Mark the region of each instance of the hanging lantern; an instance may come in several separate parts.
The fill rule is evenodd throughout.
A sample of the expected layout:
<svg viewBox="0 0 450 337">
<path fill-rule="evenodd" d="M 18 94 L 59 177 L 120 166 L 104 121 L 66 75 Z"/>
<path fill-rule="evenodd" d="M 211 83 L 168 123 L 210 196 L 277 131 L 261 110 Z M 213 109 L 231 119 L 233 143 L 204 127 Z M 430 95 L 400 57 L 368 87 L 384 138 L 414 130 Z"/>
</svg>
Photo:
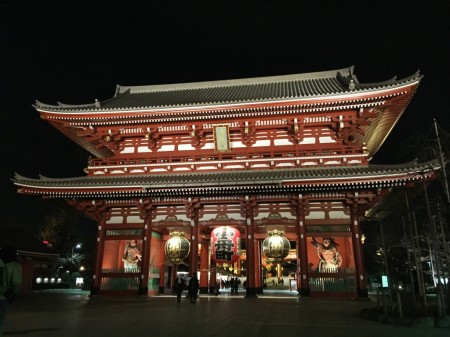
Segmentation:
<svg viewBox="0 0 450 337">
<path fill-rule="evenodd" d="M 211 241 L 212 259 L 217 263 L 233 263 L 239 261 L 241 239 L 239 230 L 233 227 L 226 226 L 222 226 L 214 229 L 211 234 Z"/>
<path fill-rule="evenodd" d="M 184 259 L 188 256 L 190 249 L 190 244 L 188 240 L 184 238 L 185 232 L 170 232 L 171 238 L 165 243 L 165 253 L 168 258 L 172 264 L 176 265 L 182 263 L 183 259 Z"/>
<path fill-rule="evenodd" d="M 270 261 L 274 261 L 279 262 L 289 254 L 290 248 L 290 242 L 283 236 L 284 232 L 279 230 L 273 230 L 268 232 L 269 235 L 270 236 L 263 241 L 263 252 Z"/>
</svg>

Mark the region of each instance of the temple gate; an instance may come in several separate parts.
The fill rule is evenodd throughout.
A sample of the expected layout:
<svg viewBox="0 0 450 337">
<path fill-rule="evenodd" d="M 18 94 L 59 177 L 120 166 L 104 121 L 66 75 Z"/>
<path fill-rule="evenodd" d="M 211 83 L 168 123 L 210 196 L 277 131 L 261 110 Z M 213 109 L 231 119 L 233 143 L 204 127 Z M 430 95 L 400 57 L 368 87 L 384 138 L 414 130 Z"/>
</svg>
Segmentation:
<svg viewBox="0 0 450 337">
<path fill-rule="evenodd" d="M 119 86 L 111 99 L 80 105 L 52 105 L 36 102 L 35 107 L 41 117 L 91 153 L 84 177 L 66 178 L 27 178 L 16 174 L 14 181 L 20 193 L 55 199 L 64 199 L 98 222 L 96 265 L 92 294 L 158 294 L 169 292 L 176 273 L 199 274 L 201 293 L 213 292 L 219 270 L 245 277 L 247 298 L 263 293 L 268 274 L 279 276 L 284 265 L 297 293 L 303 296 L 347 298 L 367 297 L 367 291 L 362 249 L 361 217 L 395 188 L 405 188 L 434 179 L 438 163 L 408 163 L 401 165 L 369 165 L 370 161 L 405 110 L 422 77 L 417 73 L 405 79 L 368 84 L 360 83 L 351 68 L 338 70 L 281 76 L 166 85 Z M 264 256 L 262 246 L 270 231 L 279 231 L 289 242 L 288 255 L 280 259 Z M 174 232 L 183 233 L 190 245 L 187 258 L 178 258 L 177 244 L 166 245 Z M 234 235 L 219 237 L 211 247 L 211 233 L 219 227 L 231 227 L 239 232 L 239 254 Z M 234 260 L 218 262 L 211 258 L 213 249 L 218 249 L 219 257 Z M 275 256 L 279 245 L 274 240 L 270 248 Z"/>
</svg>

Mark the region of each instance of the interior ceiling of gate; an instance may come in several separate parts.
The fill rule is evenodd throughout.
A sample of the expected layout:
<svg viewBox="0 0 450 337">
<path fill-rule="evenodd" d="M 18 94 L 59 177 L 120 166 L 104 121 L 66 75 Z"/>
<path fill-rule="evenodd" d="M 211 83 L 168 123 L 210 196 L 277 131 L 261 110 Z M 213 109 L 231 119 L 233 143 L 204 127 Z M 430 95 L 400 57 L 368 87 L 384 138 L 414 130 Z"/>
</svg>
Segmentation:
<svg viewBox="0 0 450 337">
<path fill-rule="evenodd" d="M 241 232 L 245 232 L 247 223 L 248 215 L 245 208 L 240 204 L 226 204 L 204 205 L 198 209 L 198 215 L 200 230 L 202 233 L 207 234 L 215 227 L 227 225 L 237 227 Z M 283 203 L 271 203 L 259 204 L 253 208 L 254 211 L 253 216 L 257 233 L 266 233 L 271 230 L 276 229 L 282 230 L 286 233 L 295 233 L 296 229 L 296 219 L 295 208 L 289 203 Z M 177 230 L 181 230 L 189 233 L 193 224 L 192 214 L 188 208 L 181 206 L 170 206 L 157 208 L 153 213 L 152 226 L 155 229 L 165 233 Z M 307 218 L 317 216 L 318 221 L 323 221 L 329 224 L 338 221 L 346 221 L 350 218 L 347 208 L 343 206 L 342 202 L 318 202 L 309 204 L 305 214 Z"/>
</svg>

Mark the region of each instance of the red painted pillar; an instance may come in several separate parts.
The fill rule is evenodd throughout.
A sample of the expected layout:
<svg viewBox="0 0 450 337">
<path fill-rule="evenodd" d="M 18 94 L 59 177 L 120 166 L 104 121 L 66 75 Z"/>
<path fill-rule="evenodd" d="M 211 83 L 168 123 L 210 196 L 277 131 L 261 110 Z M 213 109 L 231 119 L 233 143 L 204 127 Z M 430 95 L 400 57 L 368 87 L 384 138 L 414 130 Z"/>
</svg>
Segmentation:
<svg viewBox="0 0 450 337">
<path fill-rule="evenodd" d="M 177 276 L 178 270 L 178 265 L 173 265 L 171 269 L 171 272 L 169 286 L 171 290 L 173 287 L 173 283 Z"/>
<path fill-rule="evenodd" d="M 139 294 L 146 295 L 148 294 L 148 290 L 149 268 L 150 263 L 151 241 L 152 234 L 151 221 L 151 216 L 146 216 L 145 219 L 144 230 L 143 253 L 142 261 L 141 266 L 141 281 L 139 289 Z"/>
<path fill-rule="evenodd" d="M 210 260 L 210 274 L 209 291 L 210 293 L 214 293 L 214 291 L 217 281 L 217 274 L 216 267 L 217 269 L 216 262 L 211 259 Z"/>
<path fill-rule="evenodd" d="M 105 226 L 106 222 L 104 214 L 103 214 L 99 223 L 97 235 L 96 252 L 96 258 L 95 269 L 94 280 L 93 285 L 91 289 L 91 296 L 99 293 L 101 287 L 102 269 L 102 265 L 104 249 L 105 231 Z"/>
<path fill-rule="evenodd" d="M 262 294 L 263 292 L 262 272 L 261 269 L 261 252 L 259 242 L 260 241 L 256 240 L 254 242 L 254 263 L 255 269 L 254 269 L 256 294 Z"/>
<path fill-rule="evenodd" d="M 368 296 L 367 284 L 365 274 L 365 267 L 363 261 L 363 251 L 361 237 L 361 230 L 358 218 L 359 218 L 356 210 L 354 208 L 351 213 L 351 218 L 352 222 L 351 229 L 355 260 L 355 266 L 357 281 L 357 285 L 358 297 L 363 298 L 367 298 Z"/>
<path fill-rule="evenodd" d="M 247 276 L 246 281 L 246 298 L 256 297 L 255 276 L 255 253 L 254 248 L 255 244 L 254 229 L 254 218 L 253 211 L 251 208 L 250 215 L 247 219 L 246 234 L 246 272 Z"/>
<path fill-rule="evenodd" d="M 197 274 L 198 268 L 198 245 L 200 241 L 199 240 L 199 230 L 198 211 L 194 212 L 194 225 L 191 229 L 191 243 L 190 264 L 189 269 L 190 273 L 190 277 L 193 273 Z"/>
<path fill-rule="evenodd" d="M 302 200 L 302 196 L 300 194 L 296 214 L 297 244 L 297 256 L 298 278 L 297 283 L 298 293 L 302 296 L 310 296 L 309 277 L 308 259 L 307 252 L 307 239 L 305 226 L 304 209 L 304 205 Z"/>
<path fill-rule="evenodd" d="M 201 244 L 200 271 L 200 287 L 199 291 L 203 294 L 207 294 L 209 289 L 208 288 L 208 277 L 209 255 L 208 243 L 203 240 L 202 239 Z"/>
<path fill-rule="evenodd" d="M 162 261 L 159 268 L 159 274 L 160 278 L 159 285 L 159 294 L 164 294 L 165 285 L 166 281 L 166 270 L 167 268 L 165 263 L 165 252 L 164 250 L 165 244 L 167 240 L 162 240 L 162 243 L 159 250 L 160 257 L 160 261 Z"/>
</svg>

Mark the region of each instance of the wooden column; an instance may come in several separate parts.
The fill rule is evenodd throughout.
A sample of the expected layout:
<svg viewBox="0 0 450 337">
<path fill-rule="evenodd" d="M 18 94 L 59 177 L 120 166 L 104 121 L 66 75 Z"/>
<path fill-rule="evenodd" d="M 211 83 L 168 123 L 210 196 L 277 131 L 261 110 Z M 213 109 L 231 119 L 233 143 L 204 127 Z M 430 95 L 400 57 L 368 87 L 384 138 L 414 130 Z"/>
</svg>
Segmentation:
<svg viewBox="0 0 450 337">
<path fill-rule="evenodd" d="M 359 222 L 359 216 L 357 207 L 356 205 L 351 208 L 351 219 L 352 223 L 351 228 L 352 238 L 355 260 L 355 266 L 357 281 L 357 285 L 358 297 L 363 298 L 368 298 L 368 293 L 365 268 L 363 260 L 363 251 L 361 237 L 361 230 Z"/>
<path fill-rule="evenodd" d="M 263 284 L 262 280 L 261 261 L 261 256 L 260 243 L 257 239 L 254 242 L 254 264 L 255 268 L 254 272 L 255 278 L 255 285 L 256 293 L 259 294 L 263 294 Z"/>
<path fill-rule="evenodd" d="M 168 290 L 170 294 L 171 290 L 172 288 L 173 290 L 173 285 L 175 280 L 177 276 L 178 270 L 178 265 L 172 265 L 170 269 L 169 267 L 170 273 L 168 283 Z"/>
<path fill-rule="evenodd" d="M 93 285 L 91 289 L 91 296 L 99 293 L 101 287 L 102 271 L 102 265 L 104 249 L 106 215 L 104 213 L 100 218 L 101 219 L 99 222 L 97 235 L 96 250 L 95 275 L 94 273 Z"/>
<path fill-rule="evenodd" d="M 217 272 L 216 267 L 217 269 L 216 262 L 211 259 L 210 260 L 210 276 L 209 287 L 209 291 L 210 293 L 214 293 L 214 291 L 217 281 Z"/>
<path fill-rule="evenodd" d="M 142 250 L 143 248 L 143 254 L 141 266 L 141 281 L 139 289 L 139 294 L 146 295 L 148 294 L 148 281 L 149 277 L 150 257 L 151 249 L 152 229 L 152 225 L 151 221 L 152 217 L 151 214 L 152 210 L 150 209 L 145 211 L 144 218 L 144 238 L 143 245 Z"/>
<path fill-rule="evenodd" d="M 247 276 L 246 281 L 246 298 L 252 298 L 256 297 L 255 276 L 255 253 L 254 248 L 255 244 L 254 229 L 254 213 L 252 207 L 248 206 L 247 211 L 246 242 L 246 272 Z"/>
<path fill-rule="evenodd" d="M 194 211 L 193 214 L 194 215 L 193 219 L 193 223 L 191 229 L 191 237 L 190 235 L 191 243 L 190 263 L 189 268 L 190 276 L 195 273 L 196 275 L 198 271 L 198 253 L 199 234 L 199 216 L 198 211 Z"/>
<path fill-rule="evenodd" d="M 202 239 L 201 244 L 201 250 L 200 255 L 201 253 L 200 264 L 200 288 L 199 290 L 201 294 L 207 294 L 209 289 L 208 288 L 208 277 L 209 255 L 208 243 Z"/>
<path fill-rule="evenodd" d="M 167 240 L 163 240 L 162 244 L 161 244 L 159 252 L 160 256 L 160 261 L 164 262 L 160 264 L 159 271 L 160 280 L 159 285 L 159 294 L 164 294 L 165 287 L 166 281 L 166 270 L 168 270 L 165 263 L 165 252 L 164 250 L 165 244 Z"/>
<path fill-rule="evenodd" d="M 297 242 L 297 273 L 298 277 L 297 282 L 297 286 L 298 294 L 302 296 L 308 297 L 310 296 L 309 277 L 308 259 L 307 252 L 307 238 L 305 224 L 305 212 L 304 207 L 305 207 L 302 195 L 298 195 L 298 203 L 295 205 L 296 209 L 296 220 Z"/>
</svg>

